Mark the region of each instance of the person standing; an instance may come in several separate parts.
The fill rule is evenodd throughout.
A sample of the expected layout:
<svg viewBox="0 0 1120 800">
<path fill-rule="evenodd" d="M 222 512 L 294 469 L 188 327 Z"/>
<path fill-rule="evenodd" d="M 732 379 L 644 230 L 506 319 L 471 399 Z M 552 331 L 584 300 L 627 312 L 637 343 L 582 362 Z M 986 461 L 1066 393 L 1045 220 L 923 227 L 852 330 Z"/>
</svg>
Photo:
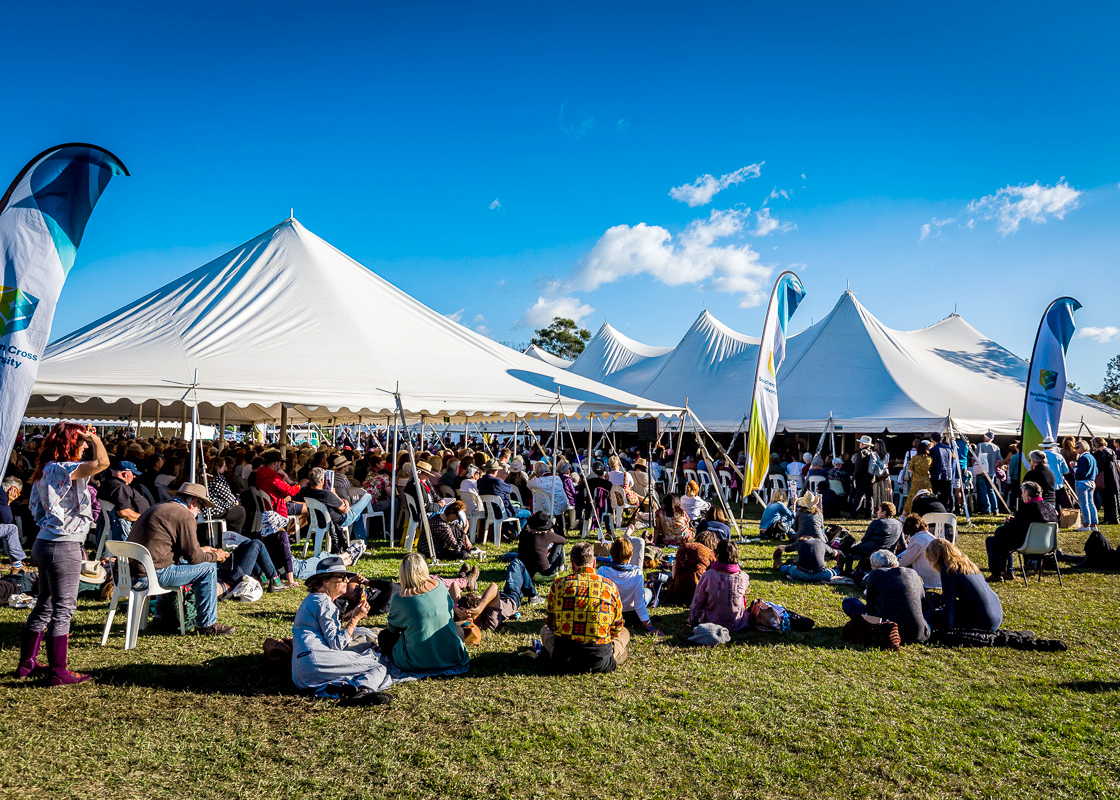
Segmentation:
<svg viewBox="0 0 1120 800">
<path fill-rule="evenodd" d="M 942 434 L 940 442 L 931 449 L 930 456 L 932 462 L 930 470 L 930 481 L 932 491 L 951 512 L 953 508 L 953 482 L 955 453 L 949 434 Z"/>
<path fill-rule="evenodd" d="M 1120 471 L 1118 471 L 1116 453 L 1107 445 L 1107 441 L 1101 437 L 1094 437 L 1092 441 L 1093 447 L 1093 455 L 1098 465 L 1098 490 L 1101 496 L 1103 512 L 1103 525 L 1118 524 L 1118 495 L 1120 495 Z"/>
<path fill-rule="evenodd" d="M 994 487 L 996 465 L 1002 460 L 1001 450 L 994 443 L 995 434 L 989 431 L 983 435 L 983 440 L 977 446 L 977 453 L 981 468 L 984 474 L 976 476 L 977 502 L 979 506 L 979 513 L 987 515 L 998 513 L 998 501 Z"/>
<path fill-rule="evenodd" d="M 1074 483 L 1082 515 L 1082 524 L 1081 531 L 1098 530 L 1098 517 L 1095 499 L 1096 479 L 1098 472 L 1097 462 L 1091 453 L 1089 445 L 1084 439 L 1076 441 L 1075 450 L 1077 456 L 1074 474 Z"/>
<path fill-rule="evenodd" d="M 38 599 L 21 634 L 21 652 L 16 674 L 20 678 L 40 673 L 43 667 L 36 660 L 42 644 L 46 638 L 49 684 L 53 686 L 74 684 L 88 680 L 93 676 L 71 672 L 68 668 L 68 638 L 73 614 L 76 609 L 81 566 L 84 556 L 82 547 L 93 521 L 91 496 L 88 490 L 89 479 L 109 467 L 109 459 L 102 441 L 94 432 L 76 424 L 63 421 L 55 425 L 42 443 L 37 466 L 31 478 L 30 511 L 40 531 L 32 548 L 32 555 L 39 567 Z M 84 453 L 92 447 L 93 459 L 83 462 Z"/>
</svg>

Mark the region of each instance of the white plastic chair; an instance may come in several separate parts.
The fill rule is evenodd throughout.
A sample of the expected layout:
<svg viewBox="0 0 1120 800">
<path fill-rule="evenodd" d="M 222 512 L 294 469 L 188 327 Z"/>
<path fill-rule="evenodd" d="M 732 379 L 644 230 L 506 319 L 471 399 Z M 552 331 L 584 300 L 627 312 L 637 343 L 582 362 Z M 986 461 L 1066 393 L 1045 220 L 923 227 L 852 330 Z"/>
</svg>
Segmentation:
<svg viewBox="0 0 1120 800">
<path fill-rule="evenodd" d="M 477 492 L 469 490 L 458 490 L 459 499 L 464 503 L 468 517 L 468 535 L 472 543 L 476 542 L 479 537 L 484 538 L 486 511 Z"/>
<path fill-rule="evenodd" d="M 928 513 L 922 516 L 922 521 L 926 524 L 930 531 L 935 537 L 947 539 L 949 541 L 955 543 L 957 536 L 957 518 L 954 514 L 948 513 Z"/>
<path fill-rule="evenodd" d="M 634 507 L 626 501 L 626 496 L 624 488 L 619 486 L 614 486 L 610 493 L 610 498 L 612 514 L 612 519 L 615 531 L 623 528 L 625 512 Z"/>
<path fill-rule="evenodd" d="M 329 542 L 329 534 L 332 523 L 327 506 L 318 500 L 305 496 L 304 501 L 307 506 L 309 522 L 307 539 L 304 544 L 304 556 L 306 560 L 309 546 L 314 540 L 314 549 L 312 556 L 318 556 L 324 549 L 324 542 Z M 329 553 L 329 546 L 325 548 Z"/>
<path fill-rule="evenodd" d="M 672 467 L 662 467 L 662 475 L 661 482 L 666 493 L 672 493 L 676 491 L 676 481 L 674 471 Z"/>
<path fill-rule="evenodd" d="M 730 505 L 732 501 L 733 491 L 731 476 L 727 473 L 722 471 L 717 473 L 720 483 L 720 490 L 723 495 L 725 501 Z"/>
<path fill-rule="evenodd" d="M 163 587 L 158 582 L 154 565 L 149 551 L 139 543 L 108 541 L 106 547 L 110 555 L 117 558 L 117 577 L 101 642 L 103 647 L 107 642 L 112 624 L 120 599 L 128 599 L 125 650 L 135 648 L 139 630 L 147 627 L 148 598 L 173 593 L 177 595 L 177 607 L 181 635 L 185 634 L 185 610 L 182 587 Z M 147 586 L 143 589 L 133 589 L 130 561 L 137 561 L 147 575 Z"/>
<path fill-rule="evenodd" d="M 1019 553 L 1020 568 L 1025 585 L 1027 585 L 1024 556 L 1039 556 L 1038 578 L 1041 583 L 1042 574 L 1043 558 L 1047 556 L 1056 556 L 1057 546 L 1057 536 L 1059 527 L 1057 523 L 1035 522 L 1029 525 L 1023 545 L 1012 552 Z M 1064 588 L 1057 557 L 1054 562 L 1059 581 L 1060 588 Z"/>
<path fill-rule="evenodd" d="M 500 542 L 502 525 L 506 522 L 515 522 L 519 534 L 522 526 L 522 520 L 515 515 L 511 516 L 505 516 L 505 507 L 501 497 L 493 494 L 480 494 L 480 500 L 486 512 L 485 527 L 493 529 L 493 543 L 496 547 Z"/>
<path fill-rule="evenodd" d="M 696 470 L 692 469 L 684 469 L 683 473 L 685 477 L 685 482 L 694 481 L 703 488 L 701 484 Z"/>
<path fill-rule="evenodd" d="M 94 560 L 99 561 L 103 558 L 107 541 L 108 541 L 111 534 L 111 525 L 109 517 L 110 512 L 115 511 L 115 505 L 105 500 L 100 500 L 101 512 L 101 516 L 98 522 L 97 530 L 99 531 L 98 542 L 95 553 Z"/>
<path fill-rule="evenodd" d="M 367 542 L 371 537 L 370 533 L 371 529 L 370 524 L 374 518 L 379 518 L 383 534 L 388 538 L 390 547 L 393 547 L 393 541 L 394 537 L 391 528 L 386 521 L 386 516 L 384 511 L 374 511 L 371 504 L 363 511 L 362 518 L 366 533 L 367 538 Z"/>
<path fill-rule="evenodd" d="M 830 488 L 838 497 L 844 497 L 846 493 L 843 483 L 841 481 L 834 479 L 830 479 L 828 482 Z"/>
<path fill-rule="evenodd" d="M 808 489 L 815 494 L 821 494 L 823 486 L 829 483 L 825 477 L 819 476 L 812 476 L 808 478 Z"/>
<path fill-rule="evenodd" d="M 780 474 L 770 474 L 767 478 L 767 482 L 770 494 L 767 498 L 768 503 L 774 491 L 779 490 L 779 489 L 787 493 L 787 499 L 788 497 L 788 485 L 785 476 Z"/>
<path fill-rule="evenodd" d="M 195 522 L 206 527 L 208 542 L 210 547 L 221 548 L 227 529 L 226 520 L 220 518 L 208 519 L 206 511 L 204 510 L 199 512 Z"/>
<path fill-rule="evenodd" d="M 704 470 L 698 470 L 696 473 L 700 487 L 702 497 L 711 498 L 714 494 L 715 488 L 710 473 Z"/>
<path fill-rule="evenodd" d="M 408 516 L 404 541 L 404 548 L 407 554 L 413 551 L 415 539 L 419 525 L 419 513 L 417 503 L 415 497 L 411 494 L 404 494 Z"/>
</svg>

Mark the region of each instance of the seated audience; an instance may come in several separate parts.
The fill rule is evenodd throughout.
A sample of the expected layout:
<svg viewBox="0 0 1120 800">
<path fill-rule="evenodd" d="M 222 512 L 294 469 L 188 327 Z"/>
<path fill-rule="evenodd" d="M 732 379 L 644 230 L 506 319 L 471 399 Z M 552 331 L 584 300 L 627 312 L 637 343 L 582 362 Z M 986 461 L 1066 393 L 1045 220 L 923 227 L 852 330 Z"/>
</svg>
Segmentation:
<svg viewBox="0 0 1120 800">
<path fill-rule="evenodd" d="M 630 538 L 622 537 L 611 543 L 611 562 L 597 569 L 598 575 L 614 583 L 618 591 L 624 616 L 633 618 L 625 621 L 638 624 L 647 632 L 656 632 L 650 618 L 647 604 L 652 597 L 652 592 L 645 587 L 644 573 L 641 567 L 630 563 L 634 553 Z"/>
<path fill-rule="evenodd" d="M 9 557 L 11 570 L 16 571 L 23 569 L 26 555 L 19 537 L 19 529 L 15 523 L 15 519 L 10 504 L 18 498 L 24 485 L 21 480 L 13 475 L 8 475 L 0 484 L 0 546 Z"/>
<path fill-rule="evenodd" d="M 747 593 L 750 581 L 746 572 L 738 565 L 738 545 L 730 540 L 721 540 L 715 548 L 716 559 L 705 572 L 698 583 L 690 608 L 688 623 L 690 628 L 705 623 L 712 623 L 725 627 L 731 632 L 745 629 L 749 624 Z"/>
<path fill-rule="evenodd" d="M 697 533 L 704 531 L 713 531 L 720 539 L 727 539 L 731 538 L 731 529 L 729 524 L 727 515 L 721 507 L 713 505 L 705 512 L 704 519 L 697 527 Z"/>
<path fill-rule="evenodd" d="M 770 501 L 763 510 L 760 522 L 760 533 L 762 538 L 773 539 L 785 539 L 793 528 L 795 521 L 795 513 L 789 508 L 786 490 L 776 489 L 771 494 Z"/>
<path fill-rule="evenodd" d="M 823 542 L 829 543 L 825 532 L 823 515 L 819 506 L 819 496 L 810 491 L 806 492 L 798 498 L 795 522 L 795 529 L 791 537 L 798 539 L 805 536 L 814 536 Z"/>
<path fill-rule="evenodd" d="M 417 675 L 461 674 L 469 669 L 469 655 L 457 630 L 453 615 L 454 604 L 444 582 L 430 574 L 423 556 L 418 553 L 410 553 L 402 560 L 399 571 L 400 592 L 392 597 L 385 628 L 379 636 L 379 648 L 383 654 L 387 654 L 398 668 L 407 673 Z"/>
<path fill-rule="evenodd" d="M 368 636 L 373 633 L 357 626 L 369 613 L 369 603 L 363 598 L 346 616 L 340 616 L 336 601 L 348 590 L 348 580 L 361 577 L 347 570 L 342 558 L 326 555 L 318 564 L 314 573 L 306 578 L 307 594 L 296 613 L 292 631 L 292 679 L 297 688 L 311 692 L 321 697 L 342 697 L 344 703 L 351 705 L 389 704 L 390 696 L 384 693 L 391 685 L 391 679 L 380 655 L 373 649 L 371 641 L 359 647 L 352 645 L 352 638 L 360 631 Z"/>
<path fill-rule="evenodd" d="M 920 517 L 930 513 L 950 513 L 944 503 L 928 489 L 920 489 L 914 496 L 911 506 L 912 513 L 916 514 Z"/>
<path fill-rule="evenodd" d="M 896 510 L 892 502 L 882 502 L 875 509 L 875 519 L 869 524 L 861 541 L 851 546 L 843 553 L 842 568 L 851 568 L 853 561 L 857 562 L 856 569 L 866 572 L 869 567 L 868 559 L 871 554 L 882 549 L 894 551 L 902 538 L 902 523 L 893 517 Z"/>
<path fill-rule="evenodd" d="M 930 636 L 930 627 L 923 615 L 924 590 L 921 578 L 914 570 L 900 566 L 894 553 L 886 549 L 880 549 L 869 556 L 871 570 L 867 577 L 865 589 L 866 603 L 854 597 L 845 598 L 842 604 L 845 614 L 852 618 L 867 614 L 896 622 L 902 643 L 926 642 Z"/>
<path fill-rule="evenodd" d="M 497 477 L 501 467 L 497 459 L 491 459 L 485 463 L 484 474 L 477 482 L 477 489 L 480 495 L 495 495 L 500 498 L 506 516 L 514 516 L 524 519 L 530 518 L 532 512 L 530 510 L 514 506 L 511 500 L 511 485 Z"/>
<path fill-rule="evenodd" d="M 682 506 L 682 498 L 678 495 L 670 493 L 665 496 L 662 507 L 655 515 L 654 526 L 654 543 L 661 546 L 678 546 L 690 540 L 692 536 L 691 521 Z"/>
<path fill-rule="evenodd" d="M 472 556 L 473 547 L 468 534 L 468 521 L 464 502 L 456 500 L 448 504 L 442 512 L 431 517 L 428 521 L 432 539 L 436 552 L 435 558 L 439 560 L 461 560 Z M 422 531 L 417 531 L 417 547 L 420 553 L 426 557 L 431 558 L 427 540 Z"/>
<path fill-rule="evenodd" d="M 1040 450 L 1034 450 L 1029 453 L 1030 466 L 1023 478 L 1023 482 L 1030 481 L 1039 485 L 1041 489 L 1041 499 L 1052 506 L 1056 506 L 1056 492 L 1057 482 L 1055 478 L 1055 474 L 1049 465 L 1046 454 Z"/>
<path fill-rule="evenodd" d="M 288 482 L 279 470 L 285 459 L 279 450 L 270 450 L 261 455 L 262 463 L 256 474 L 256 488 L 264 492 L 269 498 L 275 511 L 283 516 L 300 516 L 304 511 L 303 504 L 290 499 L 300 493 L 300 486 Z"/>
<path fill-rule="evenodd" d="M 700 492 L 699 484 L 695 481 L 689 481 L 686 486 L 685 495 L 679 499 L 682 510 L 687 514 L 690 521 L 695 522 L 701 519 L 704 513 L 711 507 L 710 503 L 699 496 Z"/>
<path fill-rule="evenodd" d="M 197 632 L 206 635 L 229 635 L 235 630 L 231 627 L 217 622 L 216 607 L 218 598 L 217 563 L 230 558 L 226 550 L 198 546 L 196 518 L 201 509 L 210 505 L 206 489 L 198 484 L 182 483 L 173 500 L 151 506 L 133 524 L 128 540 L 147 547 L 157 574 L 153 577 L 161 586 L 168 587 L 192 585 L 197 601 Z"/>
<path fill-rule="evenodd" d="M 711 531 L 705 531 L 697 535 L 695 540 L 680 545 L 673 563 L 670 583 L 667 588 L 668 595 L 672 602 L 681 605 L 690 605 L 696 589 L 703 575 L 715 559 L 715 549 L 719 541 L 718 537 Z"/>
<path fill-rule="evenodd" d="M 1042 499 L 1042 487 L 1032 481 L 1024 481 L 1021 487 L 1021 503 L 1017 511 L 995 530 L 985 541 L 988 556 L 989 582 L 998 582 L 1012 579 L 1011 552 L 1023 545 L 1030 525 L 1035 522 L 1058 523 L 1058 513 L 1054 506 Z"/>
<path fill-rule="evenodd" d="M 535 598 L 537 594 L 534 583 L 534 578 L 546 578 L 556 576 L 564 566 L 564 546 L 568 539 L 555 532 L 554 519 L 542 511 L 530 517 L 519 535 L 517 555 L 507 572 L 507 582 L 521 591 L 520 597 Z"/>
<path fill-rule="evenodd" d="M 933 611 L 930 619 L 931 627 L 936 630 L 970 629 L 993 632 L 999 629 L 1003 616 L 1002 606 L 998 597 L 981 575 L 978 567 L 950 541 L 939 538 L 930 543 L 926 550 L 926 556 L 932 566 L 940 572 L 942 587 L 941 606 Z"/>
<path fill-rule="evenodd" d="M 935 537 L 929 533 L 926 525 L 918 514 L 910 513 L 903 522 L 903 534 L 907 543 L 904 551 L 898 555 L 899 566 L 913 568 L 921 578 L 926 591 L 940 591 L 941 587 L 940 573 L 931 566 L 926 556 L 926 550 Z"/>
<path fill-rule="evenodd" d="M 609 672 L 625 661 L 630 634 L 623 624 L 620 596 L 616 584 L 594 573 L 595 556 L 593 543 L 581 542 L 571 550 L 572 574 L 554 580 L 548 597 L 546 623 L 541 630 L 541 646 L 550 656 L 552 670 L 563 673 Z"/>
<path fill-rule="evenodd" d="M 533 464 L 533 477 L 526 482 L 533 499 L 533 510 L 538 511 L 544 511 L 553 515 L 558 516 L 566 512 L 569 506 L 567 494 L 557 465 L 557 476 L 553 477 L 550 466 L 541 460 Z"/>
<path fill-rule="evenodd" d="M 799 538 L 795 543 L 778 546 L 773 553 L 774 566 L 780 573 L 796 581 L 809 582 L 829 581 L 841 573 L 837 570 L 829 569 L 824 561 L 829 558 L 835 559 L 840 557 L 840 553 L 814 535 L 806 535 Z M 796 552 L 796 562 L 785 564 L 781 563 L 783 554 L 790 551 Z"/>
</svg>

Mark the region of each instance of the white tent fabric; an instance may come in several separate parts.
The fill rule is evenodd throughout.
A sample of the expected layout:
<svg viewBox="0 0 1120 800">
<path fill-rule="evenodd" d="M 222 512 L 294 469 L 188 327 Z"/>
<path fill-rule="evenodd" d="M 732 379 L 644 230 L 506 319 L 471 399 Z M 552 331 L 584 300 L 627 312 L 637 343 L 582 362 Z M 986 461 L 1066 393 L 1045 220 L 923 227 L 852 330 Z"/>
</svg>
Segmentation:
<svg viewBox="0 0 1120 800">
<path fill-rule="evenodd" d="M 881 323 L 846 291 L 827 317 L 787 340 L 787 356 L 779 372 L 780 431 L 822 431 L 830 416 L 846 431 L 932 432 L 942 429 L 949 414 L 964 433 L 1018 434 L 1028 363 L 983 335 L 956 314 L 920 331 L 894 331 Z M 749 405 L 758 351 L 758 340 L 732 331 L 705 311 L 673 349 L 652 348 L 621 336 L 605 325 L 569 371 L 672 405 L 688 405 L 710 430 L 729 431 L 740 429 Z M 1120 412 L 1070 390 L 1064 404 L 1060 434 L 1077 434 L 1082 420 L 1095 435 L 1120 436 Z"/>
<path fill-rule="evenodd" d="M 282 404 L 292 410 L 289 420 L 388 416 L 396 411 L 392 391 L 399 385 L 403 407 L 412 419 L 465 421 L 548 415 L 672 414 L 680 411 L 575 375 L 494 342 L 428 308 L 290 219 L 204 266 L 52 344 L 44 354 L 28 416 L 126 416 L 142 401 L 155 400 L 177 413 L 197 371 L 198 386 L 186 397 L 210 421 L 225 404 L 228 423 L 278 419 Z"/>
<path fill-rule="evenodd" d="M 526 355 L 540 360 L 552 366 L 562 369 L 566 369 L 571 366 L 572 361 L 563 358 L 550 353 L 534 344 L 530 344 L 528 348 L 523 351 Z"/>
</svg>

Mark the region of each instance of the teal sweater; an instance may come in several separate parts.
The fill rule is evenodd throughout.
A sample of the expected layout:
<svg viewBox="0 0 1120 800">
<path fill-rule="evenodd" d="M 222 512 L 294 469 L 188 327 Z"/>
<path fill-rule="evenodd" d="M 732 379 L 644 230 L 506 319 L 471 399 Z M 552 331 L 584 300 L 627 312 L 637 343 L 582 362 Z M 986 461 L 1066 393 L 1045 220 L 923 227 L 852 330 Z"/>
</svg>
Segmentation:
<svg viewBox="0 0 1120 800">
<path fill-rule="evenodd" d="M 393 649 L 392 659 L 396 666 L 407 672 L 421 673 L 426 672 L 436 673 L 464 668 L 469 662 L 469 655 L 455 628 L 453 617 L 453 602 L 443 582 L 438 580 L 436 587 L 425 593 L 409 597 L 397 595 L 392 598 L 387 621 L 387 629 L 401 634 Z"/>
</svg>

